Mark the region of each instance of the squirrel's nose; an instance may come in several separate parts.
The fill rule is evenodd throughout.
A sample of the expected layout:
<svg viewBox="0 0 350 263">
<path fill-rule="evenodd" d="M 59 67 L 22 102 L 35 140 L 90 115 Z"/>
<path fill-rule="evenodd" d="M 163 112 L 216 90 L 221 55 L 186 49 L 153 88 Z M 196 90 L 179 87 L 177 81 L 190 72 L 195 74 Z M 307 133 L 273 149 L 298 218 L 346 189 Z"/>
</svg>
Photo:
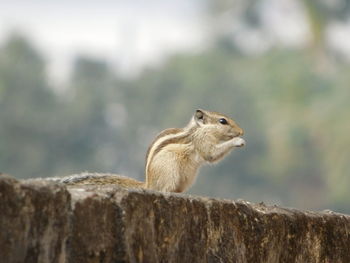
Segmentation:
<svg viewBox="0 0 350 263">
<path fill-rule="evenodd" d="M 239 131 L 239 136 L 242 136 L 244 133 L 243 129 L 240 128 Z"/>
</svg>

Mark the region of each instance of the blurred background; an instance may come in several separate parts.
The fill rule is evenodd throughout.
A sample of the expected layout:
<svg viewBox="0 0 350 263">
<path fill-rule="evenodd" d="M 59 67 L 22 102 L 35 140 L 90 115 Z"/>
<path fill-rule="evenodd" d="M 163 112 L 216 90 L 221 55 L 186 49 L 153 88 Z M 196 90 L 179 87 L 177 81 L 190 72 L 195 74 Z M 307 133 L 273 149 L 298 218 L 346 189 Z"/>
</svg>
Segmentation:
<svg viewBox="0 0 350 263">
<path fill-rule="evenodd" d="M 96 1 L 1 0 L 0 18 L 0 171 L 21 178 L 61 176 L 83 171 L 120 173 L 143 181 L 144 159 L 147 147 L 158 132 L 166 128 L 185 126 L 197 107 L 231 115 L 245 131 L 246 147 L 236 150 L 218 165 L 204 167 L 189 193 L 214 197 L 237 199 L 315 210 L 329 209 L 350 214 L 350 7 L 350 0 L 208 0 Z"/>
</svg>

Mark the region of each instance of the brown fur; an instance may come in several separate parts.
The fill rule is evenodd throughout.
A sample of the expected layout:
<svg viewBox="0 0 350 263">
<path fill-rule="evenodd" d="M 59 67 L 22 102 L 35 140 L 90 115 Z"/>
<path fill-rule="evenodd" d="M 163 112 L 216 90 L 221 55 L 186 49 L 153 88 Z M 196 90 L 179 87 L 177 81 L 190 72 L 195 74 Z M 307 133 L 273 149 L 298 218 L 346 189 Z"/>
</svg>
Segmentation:
<svg viewBox="0 0 350 263">
<path fill-rule="evenodd" d="M 214 112 L 198 110 L 188 125 L 182 129 L 173 129 L 161 133 L 151 145 L 148 151 L 146 162 L 146 187 L 154 190 L 182 192 L 186 190 L 193 182 L 196 176 L 198 168 L 205 162 L 216 162 L 225 157 L 231 151 L 233 147 L 238 147 L 232 140 L 243 134 L 243 130 L 231 119 L 224 115 Z M 222 118 L 226 118 L 227 124 L 222 124 L 218 121 Z"/>
<path fill-rule="evenodd" d="M 109 174 L 83 174 L 76 178 L 74 176 L 61 181 L 69 185 L 86 184 L 116 184 L 124 187 L 145 188 L 168 192 L 183 192 L 191 186 L 196 177 L 198 169 L 204 162 L 217 162 L 223 158 L 235 147 L 243 146 L 245 142 L 238 136 L 243 135 L 243 130 L 231 119 L 220 113 L 201 110 L 197 110 L 193 117 L 186 127 L 182 128 L 173 128 L 162 131 L 153 141 L 147 151 L 146 158 L 145 173 L 146 179 L 145 183 L 130 178 Z M 227 124 L 220 123 L 220 118 L 226 118 Z"/>
</svg>

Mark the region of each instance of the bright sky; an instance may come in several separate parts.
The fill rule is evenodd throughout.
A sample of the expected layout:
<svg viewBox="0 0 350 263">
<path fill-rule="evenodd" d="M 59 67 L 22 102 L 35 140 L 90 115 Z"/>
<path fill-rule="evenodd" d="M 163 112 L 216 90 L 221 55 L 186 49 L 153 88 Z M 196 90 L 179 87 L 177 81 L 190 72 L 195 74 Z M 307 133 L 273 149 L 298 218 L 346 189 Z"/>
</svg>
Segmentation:
<svg viewBox="0 0 350 263">
<path fill-rule="evenodd" d="M 208 42 L 206 38 L 210 29 L 206 28 L 208 21 L 203 22 L 202 12 L 206 1 L 200 0 L 149 0 L 145 1 L 137 0 L 122 1 L 118 0 L 60 0 L 32 0 L 28 1 L 18 0 L 0 0 L 0 44 L 7 38 L 10 32 L 16 30 L 26 35 L 39 50 L 43 52 L 48 64 L 48 72 L 55 81 L 63 80 L 69 71 L 72 59 L 78 54 L 105 59 L 118 71 L 131 75 L 147 64 L 158 64 L 169 54 L 183 50 L 192 51 L 201 50 Z M 237 20 L 232 25 L 233 37 L 239 47 L 248 54 L 262 53 L 276 44 L 298 46 L 306 44 L 310 35 L 307 20 L 300 2 L 292 0 L 262 0 L 259 4 L 262 11 L 261 18 L 264 29 L 260 31 L 248 29 Z M 347 24 L 331 24 L 327 30 L 328 45 L 350 59 L 350 18 Z"/>
<path fill-rule="evenodd" d="M 195 49 L 202 40 L 201 30 L 199 30 L 200 22 L 200 13 L 198 1 L 189 1 L 183 0 L 173 1 L 169 0 L 123 1 L 102 0 L 98 1 L 86 0 L 69 1 L 39 0 L 24 1 L 18 0 L 1 1 L 0 16 L 0 43 L 5 39 L 11 31 L 16 30 L 25 34 L 44 54 L 48 58 L 49 68 L 53 77 L 62 78 L 69 70 L 68 66 L 75 54 L 85 54 L 98 58 L 104 58 L 113 63 L 115 67 L 127 73 L 133 72 L 145 64 L 157 63 L 167 53 L 183 49 Z"/>
</svg>

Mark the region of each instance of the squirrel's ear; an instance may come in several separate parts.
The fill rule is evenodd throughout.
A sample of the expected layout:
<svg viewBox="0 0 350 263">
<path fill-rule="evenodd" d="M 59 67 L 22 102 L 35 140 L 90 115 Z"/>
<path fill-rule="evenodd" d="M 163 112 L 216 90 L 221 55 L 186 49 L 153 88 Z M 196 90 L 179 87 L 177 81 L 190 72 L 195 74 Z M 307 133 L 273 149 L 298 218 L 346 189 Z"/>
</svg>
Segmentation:
<svg viewBox="0 0 350 263">
<path fill-rule="evenodd" d="M 203 110 L 199 109 L 197 110 L 196 111 L 194 116 L 194 120 L 197 122 L 195 123 L 202 124 L 205 122 L 205 114 Z"/>
</svg>

